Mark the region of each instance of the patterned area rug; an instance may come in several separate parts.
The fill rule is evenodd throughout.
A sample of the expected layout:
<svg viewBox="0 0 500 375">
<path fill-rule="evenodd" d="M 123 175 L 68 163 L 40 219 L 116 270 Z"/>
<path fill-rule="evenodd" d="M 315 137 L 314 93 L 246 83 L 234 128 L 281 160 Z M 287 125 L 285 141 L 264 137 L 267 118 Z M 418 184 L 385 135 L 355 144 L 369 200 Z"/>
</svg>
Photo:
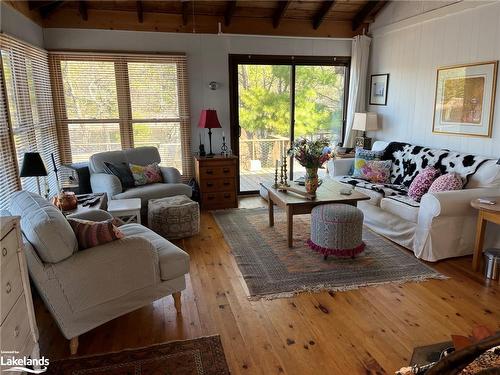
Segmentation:
<svg viewBox="0 0 500 375">
<path fill-rule="evenodd" d="M 114 353 L 56 361 L 50 364 L 46 374 L 69 375 L 123 375 L 127 374 L 142 375 L 230 375 L 219 336 L 212 336 L 189 340 L 172 342 L 139 349 L 132 349 Z"/>
<path fill-rule="evenodd" d="M 264 297 L 268 299 L 290 297 L 299 292 L 324 290 L 339 291 L 354 289 L 364 286 L 388 283 L 418 282 L 428 279 L 447 279 L 444 275 L 437 272 L 420 261 L 411 253 L 399 247 L 364 227 L 363 239 L 366 245 L 365 251 L 354 258 L 343 259 L 330 257 L 325 262 L 322 255 L 314 252 L 306 245 L 310 232 L 310 215 L 302 215 L 294 216 L 294 246 L 291 250 L 287 247 L 285 214 L 283 210 L 275 209 L 275 227 L 268 227 L 268 208 L 257 208 L 214 211 L 213 214 L 230 247 L 249 290 L 251 299 L 258 299 Z"/>
</svg>

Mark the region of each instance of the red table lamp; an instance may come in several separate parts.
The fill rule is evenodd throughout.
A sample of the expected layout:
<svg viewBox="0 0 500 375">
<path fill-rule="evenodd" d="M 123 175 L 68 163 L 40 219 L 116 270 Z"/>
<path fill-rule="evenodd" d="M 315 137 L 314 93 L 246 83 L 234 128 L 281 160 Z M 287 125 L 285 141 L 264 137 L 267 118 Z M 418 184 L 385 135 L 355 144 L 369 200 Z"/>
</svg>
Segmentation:
<svg viewBox="0 0 500 375">
<path fill-rule="evenodd" d="M 217 115 L 216 110 L 210 109 L 204 109 L 201 113 L 199 121 L 198 128 L 205 128 L 209 129 L 208 133 L 209 137 L 209 153 L 206 157 L 213 157 L 214 155 L 212 151 L 212 147 L 211 140 L 212 133 L 211 129 L 217 128 L 221 128 Z"/>
</svg>

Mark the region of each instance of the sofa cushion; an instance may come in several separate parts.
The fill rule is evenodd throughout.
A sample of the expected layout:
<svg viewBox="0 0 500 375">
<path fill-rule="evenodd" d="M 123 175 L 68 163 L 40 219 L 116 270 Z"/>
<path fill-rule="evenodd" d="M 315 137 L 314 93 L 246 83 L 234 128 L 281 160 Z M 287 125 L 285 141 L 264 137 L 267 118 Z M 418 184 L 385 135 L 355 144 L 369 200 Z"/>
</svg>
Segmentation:
<svg viewBox="0 0 500 375">
<path fill-rule="evenodd" d="M 140 198 L 143 209 L 147 209 L 149 199 L 156 199 L 171 196 L 180 195 L 184 195 L 191 197 L 192 193 L 192 189 L 189 185 L 183 184 L 176 184 L 154 183 L 155 184 L 150 184 L 132 188 L 116 195 L 112 198 L 117 199 Z"/>
<path fill-rule="evenodd" d="M 117 166 L 123 164 L 123 163 L 128 164 L 127 159 L 126 161 L 124 151 L 112 151 L 97 153 L 90 156 L 89 161 L 89 170 L 91 174 L 102 173 L 106 173 L 105 166 L 105 162 L 113 164 Z"/>
<path fill-rule="evenodd" d="M 25 236 L 34 247 L 42 260 L 47 263 L 57 263 L 71 256 L 74 252 L 78 250 L 78 245 L 76 237 L 70 225 L 62 213 L 54 206 L 37 194 L 25 191 L 21 191 L 13 194 L 10 203 L 10 214 L 21 216 L 21 228 Z"/>
<path fill-rule="evenodd" d="M 153 183 L 163 183 L 163 178 L 162 173 L 157 163 L 154 163 L 143 166 L 130 163 L 129 166 L 134 180 L 135 186 L 140 186 Z"/>
<path fill-rule="evenodd" d="M 139 224 L 126 224 L 120 227 L 120 229 L 126 236 L 140 236 L 151 242 L 158 252 L 159 258 L 161 280 L 170 280 L 181 276 L 189 272 L 189 255 L 185 252 L 173 244 L 151 230 Z"/>
<path fill-rule="evenodd" d="M 410 222 L 417 223 L 418 219 L 419 206 L 415 201 L 414 204 L 416 205 L 411 205 L 406 203 L 400 199 L 393 199 L 396 197 L 391 197 L 389 198 L 383 198 L 380 203 L 380 208 L 383 210 Z"/>
<path fill-rule="evenodd" d="M 131 188 L 135 186 L 134 178 L 129 167 L 126 163 L 122 163 L 117 165 L 104 161 L 104 173 L 115 175 L 120 181 L 123 189 Z"/>
<path fill-rule="evenodd" d="M 466 187 L 470 189 L 475 188 L 491 188 L 495 187 L 500 188 L 500 164 L 497 164 L 497 160 L 488 160 L 481 165 L 477 170 L 476 173 L 469 177 L 469 181 Z"/>
<path fill-rule="evenodd" d="M 440 172 L 439 170 L 433 167 L 427 167 L 419 173 L 412 182 L 409 187 L 408 196 L 415 201 L 419 202 L 424 194 L 426 194 L 436 178 L 439 176 Z"/>
<path fill-rule="evenodd" d="M 459 175 L 455 173 L 447 173 L 437 178 L 432 184 L 429 189 L 429 193 L 434 193 L 438 192 L 456 190 L 461 190 L 463 187 L 463 182 Z"/>
<path fill-rule="evenodd" d="M 76 235 L 80 251 L 81 250 L 101 245 L 124 237 L 124 234 L 114 224 L 114 219 L 98 222 L 73 218 L 69 218 L 67 219 Z"/>
<path fill-rule="evenodd" d="M 102 152 L 92 155 L 89 159 L 89 169 L 91 174 L 100 173 L 105 173 L 104 166 L 104 162 L 108 162 L 117 165 L 124 163 L 129 164 L 129 163 L 141 165 L 145 165 L 153 163 L 160 163 L 161 159 L 157 148 L 152 146 L 145 147 L 140 147 L 117 151 Z"/>
</svg>

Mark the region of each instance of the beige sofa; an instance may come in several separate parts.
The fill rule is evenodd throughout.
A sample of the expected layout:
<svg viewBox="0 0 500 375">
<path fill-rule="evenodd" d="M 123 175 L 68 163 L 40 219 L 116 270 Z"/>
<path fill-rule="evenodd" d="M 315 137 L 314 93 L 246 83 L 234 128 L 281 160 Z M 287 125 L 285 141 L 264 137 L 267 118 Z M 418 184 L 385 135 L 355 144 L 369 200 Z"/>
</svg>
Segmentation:
<svg viewBox="0 0 500 375">
<path fill-rule="evenodd" d="M 110 320 L 146 305 L 172 293 L 176 308 L 180 314 L 180 293 L 185 287 L 185 276 L 189 271 L 189 258 L 188 254 L 147 228 L 138 224 L 127 224 L 119 227 L 126 237 L 107 244 L 79 251 L 77 241 L 71 226 L 61 212 L 37 194 L 22 191 L 14 194 L 11 200 L 10 213 L 21 217 L 21 226 L 25 240 L 27 260 L 30 275 L 42 298 L 55 319 L 64 336 L 70 340 L 71 354 L 76 353 L 78 345 L 78 336 Z M 95 221 L 102 221 L 111 218 L 110 214 L 101 210 L 91 210 L 83 214 L 74 216 Z"/>
<path fill-rule="evenodd" d="M 363 212 L 365 216 L 365 224 L 374 231 L 413 251 L 416 256 L 427 261 L 437 261 L 443 259 L 471 254 L 473 252 L 476 229 L 477 210 L 471 207 L 470 200 L 482 197 L 498 197 L 500 202 L 500 167 L 495 160 L 486 160 L 479 166 L 474 174 L 470 176 L 466 186 L 463 190 L 424 194 L 421 203 L 400 201 L 386 197 L 382 193 L 361 187 L 354 187 L 358 191 L 364 193 L 370 197 L 369 201 L 360 202 L 358 206 Z M 328 166 L 329 177 L 343 182 L 353 165 L 355 159 L 338 159 L 329 161 Z M 489 222 L 485 239 L 485 247 L 500 247 L 500 232 L 498 227 Z M 388 146 L 388 142 L 376 141 L 373 146 L 373 150 L 383 150 Z"/>
</svg>

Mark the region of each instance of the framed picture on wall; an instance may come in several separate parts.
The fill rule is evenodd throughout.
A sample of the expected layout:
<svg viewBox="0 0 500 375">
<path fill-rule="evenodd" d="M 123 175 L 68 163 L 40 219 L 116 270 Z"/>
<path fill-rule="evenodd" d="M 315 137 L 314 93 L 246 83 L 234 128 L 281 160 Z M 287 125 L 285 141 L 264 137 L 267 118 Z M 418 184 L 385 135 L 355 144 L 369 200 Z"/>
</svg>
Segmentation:
<svg viewBox="0 0 500 375">
<path fill-rule="evenodd" d="M 389 78 L 389 74 L 377 74 L 371 75 L 370 84 L 370 98 L 369 105 L 387 105 L 387 94 Z"/>
<path fill-rule="evenodd" d="M 494 111 L 498 61 L 492 61 L 483 63 L 469 64 L 438 68 L 437 73 L 434 109 L 433 132 L 438 133 L 483 137 L 491 137 Z"/>
</svg>

